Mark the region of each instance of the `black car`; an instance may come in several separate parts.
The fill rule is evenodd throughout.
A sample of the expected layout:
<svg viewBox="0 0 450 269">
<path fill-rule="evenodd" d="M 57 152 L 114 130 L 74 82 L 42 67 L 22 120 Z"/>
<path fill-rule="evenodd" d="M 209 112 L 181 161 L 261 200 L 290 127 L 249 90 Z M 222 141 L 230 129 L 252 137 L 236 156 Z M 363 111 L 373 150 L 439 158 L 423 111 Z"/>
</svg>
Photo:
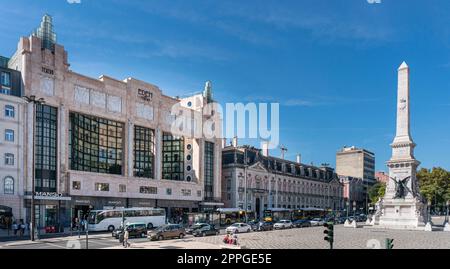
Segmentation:
<svg viewBox="0 0 450 269">
<path fill-rule="evenodd" d="M 293 221 L 293 223 L 294 227 L 299 228 L 307 227 L 311 227 L 311 222 L 309 220 L 303 219 L 299 219 L 301 220 L 297 220 Z"/>
<path fill-rule="evenodd" d="M 263 222 L 259 222 L 257 231 L 266 231 L 273 230 L 274 228 L 273 223 L 271 222 L 261 221 Z"/>
<path fill-rule="evenodd" d="M 208 226 L 210 225 L 206 223 L 197 223 L 191 226 L 186 229 L 186 234 L 193 234 L 194 231 L 201 228 Z"/>
<path fill-rule="evenodd" d="M 208 225 L 194 230 L 192 234 L 197 237 L 202 236 L 202 237 L 210 235 L 219 235 L 220 233 L 221 232 L 212 225 Z"/>
<path fill-rule="evenodd" d="M 253 231 L 257 231 L 258 230 L 259 222 L 257 221 L 250 221 L 246 223 L 251 227 Z"/>
<path fill-rule="evenodd" d="M 127 225 L 126 225 L 125 229 L 127 229 L 130 238 L 133 237 L 145 237 L 147 234 L 147 225 L 144 223 L 131 223 Z M 119 239 L 121 234 L 125 233 L 124 232 L 124 229 L 119 229 L 121 228 L 114 230 L 113 235 L 116 239 Z"/>
</svg>

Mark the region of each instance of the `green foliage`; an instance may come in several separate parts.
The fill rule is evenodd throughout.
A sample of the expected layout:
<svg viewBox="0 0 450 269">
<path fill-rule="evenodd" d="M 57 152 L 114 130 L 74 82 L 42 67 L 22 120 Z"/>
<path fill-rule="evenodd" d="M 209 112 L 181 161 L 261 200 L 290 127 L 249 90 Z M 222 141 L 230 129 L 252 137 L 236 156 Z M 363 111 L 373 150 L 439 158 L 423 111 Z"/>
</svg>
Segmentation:
<svg viewBox="0 0 450 269">
<path fill-rule="evenodd" d="M 379 199 L 380 198 L 384 197 L 385 192 L 386 188 L 386 184 L 381 182 L 378 182 L 369 188 L 368 192 L 369 198 L 372 204 L 375 204 Z"/>
<path fill-rule="evenodd" d="M 450 172 L 438 167 L 430 170 L 423 168 L 417 173 L 417 177 L 419 181 L 420 191 L 423 196 L 434 205 L 445 205 L 446 201 L 450 200 Z"/>
</svg>

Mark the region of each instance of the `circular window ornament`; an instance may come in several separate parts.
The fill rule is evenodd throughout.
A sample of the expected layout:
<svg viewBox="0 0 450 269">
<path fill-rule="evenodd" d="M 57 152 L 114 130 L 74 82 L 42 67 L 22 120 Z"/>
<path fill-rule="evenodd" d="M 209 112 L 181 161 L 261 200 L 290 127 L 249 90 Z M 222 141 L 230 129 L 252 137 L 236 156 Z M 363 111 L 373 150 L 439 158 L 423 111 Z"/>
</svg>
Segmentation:
<svg viewBox="0 0 450 269">
<path fill-rule="evenodd" d="M 186 158 L 189 162 L 190 161 L 192 157 L 190 156 L 192 155 L 187 155 Z"/>
<path fill-rule="evenodd" d="M 189 164 L 186 168 L 187 171 L 191 171 L 191 166 Z"/>
<path fill-rule="evenodd" d="M 187 104 L 188 107 L 192 107 L 192 102 L 190 100 Z"/>
<path fill-rule="evenodd" d="M 192 149 L 192 145 L 190 144 L 188 144 L 187 147 L 188 150 L 191 150 Z"/>
<path fill-rule="evenodd" d="M 191 182 L 192 180 L 191 176 L 187 176 L 186 179 L 187 182 Z"/>
</svg>

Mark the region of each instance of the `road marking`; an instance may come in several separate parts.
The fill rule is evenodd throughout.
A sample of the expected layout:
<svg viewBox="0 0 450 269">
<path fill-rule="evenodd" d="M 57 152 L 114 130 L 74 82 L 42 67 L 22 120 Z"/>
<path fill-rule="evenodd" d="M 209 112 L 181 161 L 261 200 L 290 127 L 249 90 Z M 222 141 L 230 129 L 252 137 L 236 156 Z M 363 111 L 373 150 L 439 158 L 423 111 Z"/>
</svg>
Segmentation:
<svg viewBox="0 0 450 269">
<path fill-rule="evenodd" d="M 51 243 L 48 242 L 44 244 L 52 246 L 59 248 L 66 249 L 68 248 L 61 246 Z"/>
</svg>

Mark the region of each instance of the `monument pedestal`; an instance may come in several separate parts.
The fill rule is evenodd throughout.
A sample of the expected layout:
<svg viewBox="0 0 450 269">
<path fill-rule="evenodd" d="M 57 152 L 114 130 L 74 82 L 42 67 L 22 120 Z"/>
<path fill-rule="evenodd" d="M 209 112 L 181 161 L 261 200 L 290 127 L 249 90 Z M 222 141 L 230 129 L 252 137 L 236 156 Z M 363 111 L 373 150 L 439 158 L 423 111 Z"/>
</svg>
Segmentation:
<svg viewBox="0 0 450 269">
<path fill-rule="evenodd" d="M 419 229 L 423 230 L 426 224 L 426 217 L 424 214 L 425 209 L 424 204 L 420 201 L 416 199 L 412 198 L 407 198 L 403 199 L 383 199 L 381 213 L 377 219 L 375 219 L 374 225 L 381 228 L 400 229 Z"/>
</svg>

